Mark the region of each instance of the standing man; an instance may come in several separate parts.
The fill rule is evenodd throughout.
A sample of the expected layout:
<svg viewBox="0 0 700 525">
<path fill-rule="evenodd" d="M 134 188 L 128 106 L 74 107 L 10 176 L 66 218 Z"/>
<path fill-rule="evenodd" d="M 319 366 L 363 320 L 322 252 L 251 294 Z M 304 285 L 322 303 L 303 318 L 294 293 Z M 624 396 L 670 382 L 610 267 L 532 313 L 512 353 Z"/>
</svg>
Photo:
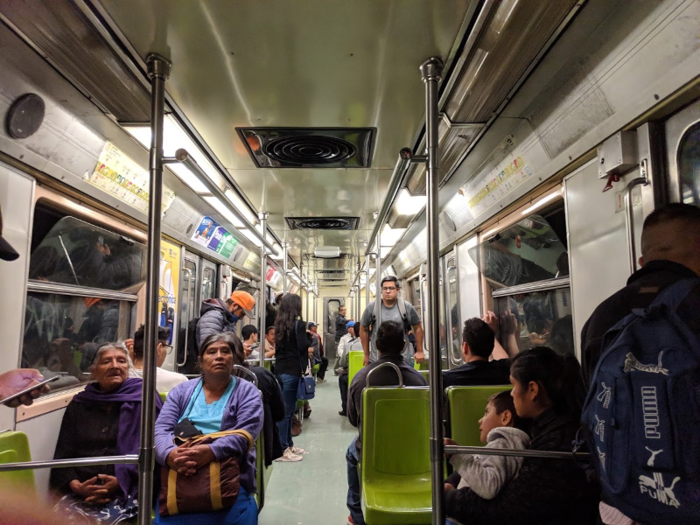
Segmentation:
<svg viewBox="0 0 700 525">
<path fill-rule="evenodd" d="M 329 361 L 325 356 L 322 342 L 318 332 L 318 327 L 314 322 L 309 322 L 308 327 L 312 340 L 314 364 L 320 364 L 316 382 L 321 383 L 325 382 L 325 374 L 328 367 Z"/>
<path fill-rule="evenodd" d="M 360 337 L 364 354 L 364 366 L 377 360 L 378 356 L 376 347 L 377 329 L 383 323 L 387 321 L 395 321 L 403 326 L 405 346 L 402 355 L 405 361 L 410 364 L 413 356 L 418 364 L 424 362 L 423 343 L 424 333 L 421 321 L 414 307 L 406 301 L 398 297 L 400 289 L 397 277 L 388 275 L 381 280 L 381 308 L 375 307 L 376 300 L 369 303 L 362 316 L 360 323 Z M 413 355 L 413 346 L 409 340 L 407 333 L 412 330 L 416 340 L 416 351 Z"/>
<path fill-rule="evenodd" d="M 347 332 L 346 326 L 349 320 L 345 317 L 346 315 L 346 306 L 340 306 L 338 313 L 335 320 L 335 340 L 336 346 L 340 340 Z"/>
</svg>

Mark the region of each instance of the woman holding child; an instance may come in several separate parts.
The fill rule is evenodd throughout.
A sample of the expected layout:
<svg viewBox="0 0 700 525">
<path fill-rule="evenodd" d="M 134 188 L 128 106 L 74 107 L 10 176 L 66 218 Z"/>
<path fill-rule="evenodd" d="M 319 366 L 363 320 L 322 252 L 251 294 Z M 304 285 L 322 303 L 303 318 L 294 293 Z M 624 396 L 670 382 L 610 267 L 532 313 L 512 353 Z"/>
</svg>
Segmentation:
<svg viewBox="0 0 700 525">
<path fill-rule="evenodd" d="M 459 483 L 461 488 L 451 489 L 456 480 L 448 479 L 445 496 L 446 513 L 453 523 L 462 523 L 471 525 L 512 522 L 517 524 L 595 523 L 596 507 L 596 494 L 587 483 L 584 471 L 572 461 L 532 458 L 518 458 L 514 461 L 496 455 L 458 460 L 458 471 L 466 474 Z M 510 377 L 512 385 L 512 410 L 502 400 L 490 399 L 486 415 L 480 422 L 483 440 L 488 439 L 487 446 L 499 448 L 527 448 L 527 442 L 520 432 L 520 418 L 529 420 L 530 449 L 570 451 L 579 426 L 581 406 L 577 398 L 577 382 L 581 382 L 580 373 L 567 364 L 562 356 L 547 347 L 536 347 L 521 352 L 512 359 Z"/>
</svg>

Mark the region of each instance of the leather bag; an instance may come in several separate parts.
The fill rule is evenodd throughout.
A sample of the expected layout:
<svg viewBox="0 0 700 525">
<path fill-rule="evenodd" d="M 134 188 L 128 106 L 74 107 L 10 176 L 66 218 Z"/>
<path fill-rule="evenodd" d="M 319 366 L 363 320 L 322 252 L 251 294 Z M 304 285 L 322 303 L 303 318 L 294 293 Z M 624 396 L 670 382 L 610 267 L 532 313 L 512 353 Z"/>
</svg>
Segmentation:
<svg viewBox="0 0 700 525">
<path fill-rule="evenodd" d="M 215 461 L 198 469 L 193 476 L 180 476 L 177 471 L 166 466 L 162 466 L 161 477 L 161 487 L 159 499 L 159 511 L 161 516 L 171 516 L 179 514 L 217 511 L 234 505 L 240 490 L 240 462 L 244 458 L 228 457 L 220 461 Z M 255 445 L 254 439 L 250 433 L 244 430 L 230 430 L 201 435 L 187 439 L 180 447 L 191 447 L 195 445 L 209 444 L 222 437 L 233 435 L 243 436 L 248 442 L 248 453 Z"/>
</svg>

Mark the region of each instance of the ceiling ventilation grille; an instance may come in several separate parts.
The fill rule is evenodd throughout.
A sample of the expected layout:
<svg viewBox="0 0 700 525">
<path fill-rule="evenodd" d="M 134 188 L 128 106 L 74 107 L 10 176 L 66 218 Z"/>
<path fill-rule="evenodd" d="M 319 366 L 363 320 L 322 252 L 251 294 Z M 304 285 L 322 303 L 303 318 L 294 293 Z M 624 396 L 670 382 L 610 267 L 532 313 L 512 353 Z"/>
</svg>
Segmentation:
<svg viewBox="0 0 700 525">
<path fill-rule="evenodd" d="M 286 217 L 285 219 L 288 225 L 291 230 L 356 230 L 359 225 L 359 217 L 318 217 L 310 218 Z"/>
<path fill-rule="evenodd" d="M 375 133 L 375 128 L 236 128 L 255 164 L 261 168 L 366 168 L 371 166 Z"/>
</svg>

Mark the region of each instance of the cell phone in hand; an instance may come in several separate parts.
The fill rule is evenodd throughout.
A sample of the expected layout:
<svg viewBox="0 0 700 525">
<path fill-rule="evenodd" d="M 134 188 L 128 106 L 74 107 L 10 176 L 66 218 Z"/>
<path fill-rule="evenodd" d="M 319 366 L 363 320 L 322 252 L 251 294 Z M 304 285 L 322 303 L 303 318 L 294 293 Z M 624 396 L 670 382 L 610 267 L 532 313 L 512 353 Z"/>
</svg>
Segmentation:
<svg viewBox="0 0 700 525">
<path fill-rule="evenodd" d="M 5 404 L 23 396 L 28 393 L 32 392 L 32 391 L 42 387 L 42 386 L 58 380 L 62 377 L 58 375 L 53 377 L 46 379 L 36 384 L 30 386 L 4 399 L 0 400 L 0 404 Z"/>
</svg>

